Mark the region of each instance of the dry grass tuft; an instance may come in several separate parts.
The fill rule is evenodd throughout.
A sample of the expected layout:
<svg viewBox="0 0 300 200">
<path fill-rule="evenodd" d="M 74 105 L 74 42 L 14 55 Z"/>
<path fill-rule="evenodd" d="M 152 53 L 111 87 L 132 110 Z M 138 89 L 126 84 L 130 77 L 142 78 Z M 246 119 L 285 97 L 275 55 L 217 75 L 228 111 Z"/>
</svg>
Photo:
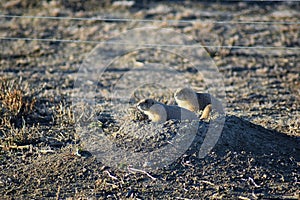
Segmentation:
<svg viewBox="0 0 300 200">
<path fill-rule="evenodd" d="M 3 135 L 3 139 L 1 141 L 0 146 L 5 147 L 8 149 L 12 146 L 17 145 L 22 145 L 31 144 L 35 142 L 33 141 L 37 141 L 41 134 L 39 125 L 35 126 L 36 125 L 30 126 L 26 126 L 25 120 L 23 118 L 22 126 L 19 128 L 16 127 L 8 121 L 5 121 L 5 125 L 2 127 L 0 127 L 0 131 Z"/>
<path fill-rule="evenodd" d="M 58 124 L 63 127 L 73 126 L 75 123 L 75 119 L 74 114 L 70 106 L 64 104 L 66 103 L 63 102 L 61 102 L 53 108 L 54 116 L 54 121 Z"/>
<path fill-rule="evenodd" d="M 70 142 L 73 138 L 74 115 L 69 106 L 62 102 L 57 104 L 47 104 L 35 97 L 41 92 L 41 88 L 37 89 L 30 86 L 27 81 L 17 80 L 0 80 L 0 146 L 9 149 L 15 146 L 32 144 L 33 145 L 64 145 L 62 143 L 66 141 Z M 49 126 L 53 126 L 51 130 L 48 130 Z M 43 122 L 47 121 L 47 123 Z"/>
<path fill-rule="evenodd" d="M 3 116 L 11 116 L 15 117 L 19 116 L 20 117 L 28 114 L 32 112 L 36 101 L 35 97 L 29 96 L 31 95 L 26 94 L 28 90 L 28 85 L 24 86 L 26 87 L 21 87 L 19 84 L 14 81 L 1 81 L 0 86 L 0 102 L 1 110 L 3 111 L 0 113 L 5 115 Z"/>
<path fill-rule="evenodd" d="M 27 127 L 26 125 L 28 116 L 33 113 L 36 99 L 33 95 L 33 91 L 30 90 L 28 84 L 21 85 L 21 79 L 18 81 L 14 80 L 0 80 L 0 136 L 2 136 L 6 142 L 10 143 L 14 143 L 21 144 L 26 143 L 30 140 L 32 140 L 33 135 L 28 133 L 33 131 L 28 129 L 35 129 L 35 127 Z"/>
</svg>

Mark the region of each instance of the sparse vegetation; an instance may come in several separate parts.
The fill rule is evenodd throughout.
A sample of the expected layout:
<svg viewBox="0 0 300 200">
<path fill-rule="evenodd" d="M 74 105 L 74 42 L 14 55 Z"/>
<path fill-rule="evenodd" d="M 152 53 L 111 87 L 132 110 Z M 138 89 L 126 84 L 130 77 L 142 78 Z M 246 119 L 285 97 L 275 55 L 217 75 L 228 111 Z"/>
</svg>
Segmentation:
<svg viewBox="0 0 300 200">
<path fill-rule="evenodd" d="M 28 85 L 22 87 L 18 81 L 14 80 L 2 80 L 0 83 L 0 107 L 1 111 L 0 116 L 0 134 L 3 135 L 5 142 L 10 145 L 10 143 L 19 144 L 28 144 L 28 141 L 31 141 L 33 136 L 29 129 L 35 130 L 35 127 L 29 127 L 26 125 L 27 117 L 34 112 L 34 106 L 36 101 L 35 97 L 31 96 L 30 91 Z"/>
<path fill-rule="evenodd" d="M 23 87 L 18 83 L 16 83 L 16 80 L 6 81 L 2 80 L 0 83 L 0 104 L 2 112 L 3 117 L 7 117 L 9 116 L 15 118 L 20 118 L 25 116 L 29 114 L 33 111 L 34 105 L 36 101 L 35 97 L 31 96 L 30 95 L 29 86 L 27 85 Z"/>
<path fill-rule="evenodd" d="M 0 4 L 1 15 L 7 14 L 35 16 L 58 16 L 90 18 L 105 13 L 128 19 L 150 19 L 159 20 L 149 23 L 84 20 L 33 19 L 27 18 L 1 18 L 0 31 L 2 37 L 15 37 L 102 41 L 129 29 L 149 25 L 174 29 L 177 33 L 184 33 L 205 45 L 219 46 L 223 45 L 228 47 L 212 47 L 207 49 L 224 77 L 227 103 L 226 107 L 227 117 L 222 135 L 212 152 L 203 159 L 199 159 L 197 154 L 203 138 L 200 132 L 186 153 L 169 166 L 151 171 L 145 171 L 120 163 L 121 169 L 114 169 L 89 154 L 75 128 L 79 121 L 86 123 L 87 135 L 102 131 L 120 146 L 138 151 L 152 150 L 169 143 L 174 135 L 176 123 L 171 121 L 161 125 L 157 135 L 149 136 L 137 135 L 137 126 L 152 127 L 144 115 L 133 108 L 128 111 L 123 119 L 126 126 L 120 126 L 107 111 L 110 106 L 100 101 L 95 113 L 85 104 L 75 110 L 70 99 L 71 93 L 75 90 L 72 85 L 79 65 L 96 45 L 91 43 L 76 43 L 11 40 L 0 40 L 0 199 L 41 199 L 45 198 L 68 199 L 176 199 L 296 199 L 300 198 L 299 182 L 300 178 L 299 119 L 300 80 L 299 51 L 270 49 L 238 49 L 231 46 L 280 46 L 299 47 L 299 24 L 244 24 L 202 23 L 201 20 L 218 21 L 280 21 L 299 22 L 299 3 L 267 3 L 261 2 L 219 3 L 187 1 L 184 6 L 174 3 L 147 1 L 142 3 L 138 1 L 131 7 L 113 7 L 110 1 L 99 2 L 92 0 L 83 2 L 49 1 L 13 0 Z M 103 80 L 103 97 L 107 94 L 113 81 L 127 68 L 134 64 L 140 67 L 144 64 L 143 56 L 148 56 L 153 63 L 163 61 L 163 65 L 171 60 L 174 67 L 179 73 L 192 72 L 187 60 L 168 52 L 150 54 L 143 50 L 140 56 L 139 51 L 135 51 L 136 60 L 130 60 L 125 56 L 115 62 L 116 67 L 120 62 L 124 69 L 118 70 L 112 68 Z M 165 92 L 166 87 L 159 91 L 154 84 L 148 93 L 142 93 L 142 86 L 131 95 L 136 100 L 149 96 L 166 103 L 171 103 L 172 91 Z M 202 78 L 191 74 L 189 83 L 198 88 L 205 88 Z M 169 23 L 161 20 L 179 20 L 188 20 L 201 19 L 195 23 Z M 203 129 L 210 125 L 204 121 Z"/>
</svg>

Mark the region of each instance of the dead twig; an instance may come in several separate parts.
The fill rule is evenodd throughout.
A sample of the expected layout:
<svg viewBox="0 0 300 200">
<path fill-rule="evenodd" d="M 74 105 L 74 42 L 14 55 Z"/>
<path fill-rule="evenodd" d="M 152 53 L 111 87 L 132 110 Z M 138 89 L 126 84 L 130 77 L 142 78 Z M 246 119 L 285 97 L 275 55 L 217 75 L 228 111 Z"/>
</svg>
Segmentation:
<svg viewBox="0 0 300 200">
<path fill-rule="evenodd" d="M 4 145 L 0 145 L 0 148 L 7 149 L 7 150 L 12 149 L 21 149 L 19 150 L 28 149 L 32 149 L 32 145 L 25 145 L 21 146 L 15 145 L 8 145 L 10 146 Z"/>
<path fill-rule="evenodd" d="M 56 200 L 59 200 L 60 192 L 61 187 L 59 185 L 56 195 Z"/>
<path fill-rule="evenodd" d="M 52 153 L 56 152 L 55 151 L 50 149 L 40 149 L 39 152 L 43 154 Z"/>
<path fill-rule="evenodd" d="M 152 176 L 147 172 L 143 170 L 133 168 L 129 167 L 128 166 L 128 170 L 131 172 L 139 172 L 145 174 L 153 180 L 154 180 L 158 179 Z"/>
<path fill-rule="evenodd" d="M 200 180 L 200 182 L 205 183 L 212 186 L 214 186 L 216 185 L 208 181 L 202 180 Z"/>
<path fill-rule="evenodd" d="M 245 200 L 251 200 L 251 199 L 246 197 L 240 196 L 239 195 L 238 199 Z"/>
<path fill-rule="evenodd" d="M 115 180 L 118 180 L 118 178 L 110 174 L 110 172 L 106 170 L 107 171 L 103 171 L 107 173 L 109 177 Z"/>
<path fill-rule="evenodd" d="M 256 184 L 254 180 L 250 177 L 247 179 L 256 187 L 260 187 L 260 186 Z"/>
</svg>

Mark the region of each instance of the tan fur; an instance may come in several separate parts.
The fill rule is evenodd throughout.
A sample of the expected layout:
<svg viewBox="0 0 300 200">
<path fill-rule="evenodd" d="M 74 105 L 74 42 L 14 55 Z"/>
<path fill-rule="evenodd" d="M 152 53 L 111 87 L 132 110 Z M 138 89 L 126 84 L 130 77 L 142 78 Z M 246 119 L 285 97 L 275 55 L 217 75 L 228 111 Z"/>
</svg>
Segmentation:
<svg viewBox="0 0 300 200">
<path fill-rule="evenodd" d="M 137 105 L 137 108 L 145 114 L 146 114 L 151 121 L 156 122 L 164 122 L 170 119 L 183 120 L 189 120 L 189 121 L 193 120 L 197 120 L 197 119 L 196 115 L 192 112 L 186 109 L 176 106 L 171 106 L 163 104 L 152 99 L 143 99 L 145 100 L 141 100 Z"/>
<path fill-rule="evenodd" d="M 196 94 L 194 91 L 187 89 L 189 88 L 184 88 L 184 90 L 182 89 L 178 89 L 175 93 L 175 99 L 178 105 L 183 108 L 187 109 L 191 111 L 196 112 L 199 110 L 199 106 Z"/>
<path fill-rule="evenodd" d="M 216 99 L 211 95 L 207 93 L 197 93 L 193 90 L 189 88 L 180 88 L 175 92 L 174 97 L 178 106 L 182 107 L 191 111 L 196 112 L 203 110 L 202 114 L 200 118 L 201 119 L 207 119 L 209 116 L 213 108 L 217 110 L 220 113 L 224 112 L 223 111 L 222 104 Z"/>
<path fill-rule="evenodd" d="M 197 104 L 199 103 L 191 103 L 190 101 L 184 100 L 176 100 L 176 101 L 178 105 L 179 106 L 186 109 L 191 111 L 196 112 L 199 110 L 199 106 Z"/>
<path fill-rule="evenodd" d="M 151 121 L 156 122 L 163 122 L 167 121 L 167 113 L 165 109 L 162 105 L 158 104 L 154 104 L 156 105 L 151 106 L 149 110 L 148 111 L 144 111 L 144 115 L 145 113 L 149 118 Z"/>
<path fill-rule="evenodd" d="M 208 105 L 207 105 L 203 111 L 201 116 L 200 119 L 208 119 L 211 111 L 212 109 L 212 105 L 210 104 Z"/>
</svg>

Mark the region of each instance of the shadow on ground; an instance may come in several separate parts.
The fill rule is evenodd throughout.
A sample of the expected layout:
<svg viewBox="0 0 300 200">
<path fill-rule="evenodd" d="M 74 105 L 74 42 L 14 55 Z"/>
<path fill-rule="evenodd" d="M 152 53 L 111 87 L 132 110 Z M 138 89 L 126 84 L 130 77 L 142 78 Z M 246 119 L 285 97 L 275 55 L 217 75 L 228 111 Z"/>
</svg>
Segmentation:
<svg viewBox="0 0 300 200">
<path fill-rule="evenodd" d="M 218 142 L 214 149 L 218 154 L 222 155 L 224 152 L 229 151 L 239 152 L 243 151 L 248 152 L 254 155 L 260 156 L 264 155 L 279 156 L 289 157 L 291 156 L 300 161 L 300 137 L 294 137 L 272 130 L 267 129 L 259 125 L 254 124 L 241 118 L 234 116 L 227 116 L 225 122 L 223 130 Z"/>
</svg>

